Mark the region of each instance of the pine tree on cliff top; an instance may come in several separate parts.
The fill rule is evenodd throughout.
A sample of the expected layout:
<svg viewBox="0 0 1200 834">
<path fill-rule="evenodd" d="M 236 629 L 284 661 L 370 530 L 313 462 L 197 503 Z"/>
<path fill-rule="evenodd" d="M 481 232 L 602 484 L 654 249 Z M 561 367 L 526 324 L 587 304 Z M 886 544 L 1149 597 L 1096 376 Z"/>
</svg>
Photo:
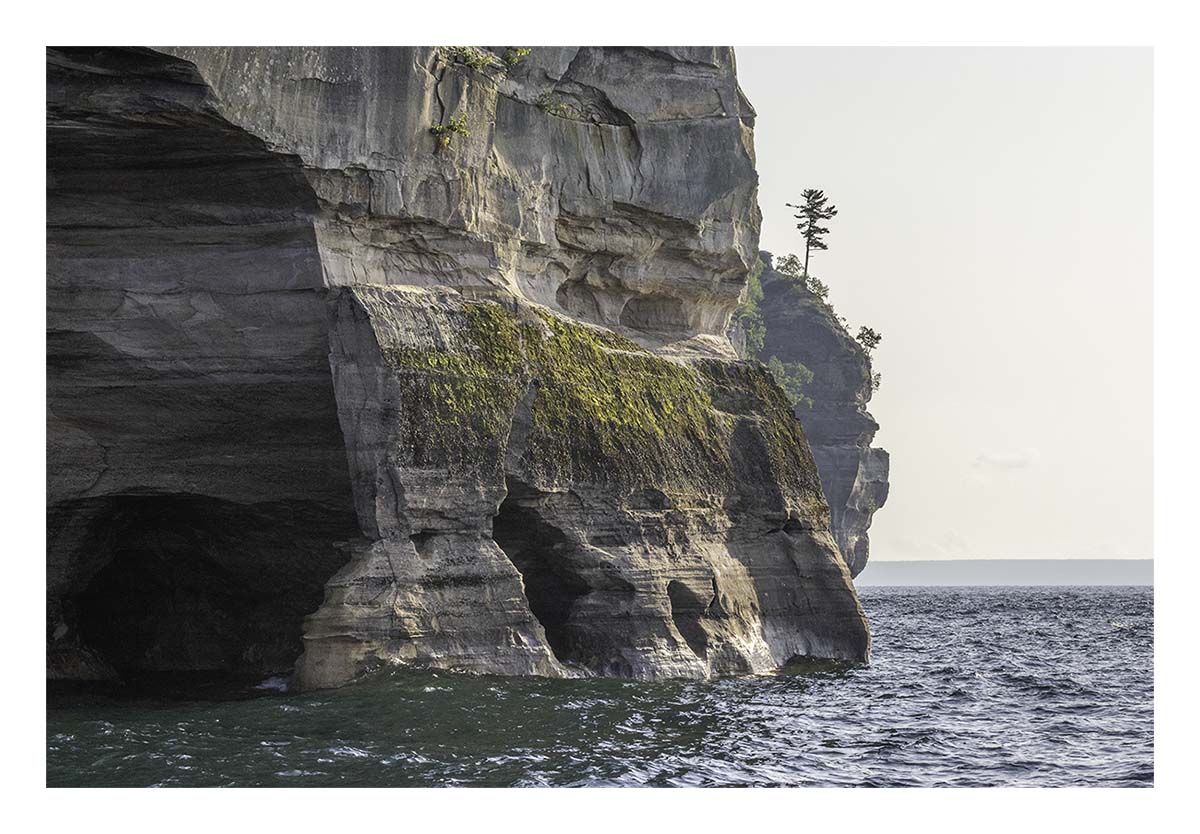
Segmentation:
<svg viewBox="0 0 1200 834">
<path fill-rule="evenodd" d="M 800 213 L 793 216 L 801 222 L 796 225 L 805 240 L 804 276 L 807 276 L 811 250 L 827 250 L 828 246 L 823 239 L 830 229 L 819 224 L 836 216 L 838 212 L 836 206 L 827 205 L 828 199 L 822 190 L 814 189 L 806 189 L 802 193 L 805 202 L 801 205 L 786 203 L 788 207 L 799 209 Z"/>
</svg>

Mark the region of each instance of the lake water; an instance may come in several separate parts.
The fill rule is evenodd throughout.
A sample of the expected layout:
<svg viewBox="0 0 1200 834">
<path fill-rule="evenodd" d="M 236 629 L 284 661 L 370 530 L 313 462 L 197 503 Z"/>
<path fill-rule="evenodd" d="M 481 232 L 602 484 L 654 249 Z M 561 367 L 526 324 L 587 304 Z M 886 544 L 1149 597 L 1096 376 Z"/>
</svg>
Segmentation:
<svg viewBox="0 0 1200 834">
<path fill-rule="evenodd" d="M 575 681 L 478 677 L 428 672 L 389 672 L 339 690 L 300 694 L 278 692 L 274 680 L 211 692 L 196 688 L 190 699 L 55 694 L 48 710 L 48 785 L 143 786 L 446 786 L 638 785 L 661 786 L 772 785 L 799 786 L 1150 786 L 1153 781 L 1153 601 L 1151 588 L 867 588 L 860 593 L 873 630 L 873 660 L 869 666 L 812 668 L 779 675 L 700 682 L 643 683 L 604 679 Z"/>
</svg>

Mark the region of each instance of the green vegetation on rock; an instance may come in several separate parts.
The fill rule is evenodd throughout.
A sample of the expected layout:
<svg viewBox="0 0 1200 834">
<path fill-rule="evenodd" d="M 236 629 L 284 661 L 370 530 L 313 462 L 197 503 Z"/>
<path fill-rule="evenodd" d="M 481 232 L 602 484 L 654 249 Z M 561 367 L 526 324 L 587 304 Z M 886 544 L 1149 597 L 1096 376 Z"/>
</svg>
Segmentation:
<svg viewBox="0 0 1200 834">
<path fill-rule="evenodd" d="M 570 478 L 611 479 L 634 482 L 669 480 L 692 481 L 719 477 L 728 467 L 724 428 L 712 407 L 711 398 L 692 369 L 658 357 L 621 336 L 538 312 L 550 332 L 548 337 L 527 330 L 526 353 L 539 389 L 533 404 L 533 430 L 530 436 L 530 463 L 551 481 Z"/>
<path fill-rule="evenodd" d="M 869 354 L 878 346 L 882 339 L 882 335 L 872 328 L 865 326 L 861 326 L 855 338 L 863 348 Z"/>
<path fill-rule="evenodd" d="M 784 363 L 776 356 L 772 355 L 767 362 L 768 370 L 794 406 L 802 404 L 806 407 L 811 409 L 814 401 L 804 393 L 804 388 L 813 382 L 814 373 L 801 363 Z"/>
<path fill-rule="evenodd" d="M 508 47 L 502 56 L 504 61 L 510 68 L 515 66 L 532 51 L 530 48 L 520 47 Z"/>
<path fill-rule="evenodd" d="M 748 278 L 747 298 L 735 313 L 735 318 L 740 321 L 746 336 L 746 348 L 749 355 L 766 361 L 773 375 L 795 403 L 812 407 L 813 401 L 802 392 L 813 379 L 812 372 L 801 363 L 784 363 L 776 357 L 763 357 L 762 352 L 766 329 L 758 306 L 762 299 L 761 279 L 755 273 L 753 282 Z M 836 312 L 828 299 L 829 287 L 818 279 L 805 271 L 803 263 L 797 255 L 789 253 L 775 260 L 774 269 L 776 273 L 786 276 L 789 284 L 811 294 L 843 331 L 849 332 L 847 319 Z M 863 325 L 854 337 L 866 354 L 869 363 L 873 351 L 882 340 L 882 336 L 872 328 Z M 880 373 L 871 373 L 868 380 L 868 390 L 872 393 L 878 391 L 881 381 Z M 751 339 L 751 328 L 754 328 L 755 340 Z"/>
<path fill-rule="evenodd" d="M 497 305 L 473 305 L 466 307 L 466 341 L 470 351 L 455 352 L 409 348 L 383 348 L 385 362 L 400 374 L 407 384 L 406 407 L 403 411 L 404 441 L 414 452 L 414 464 L 421 467 L 446 462 L 452 469 L 467 468 L 489 459 L 495 465 L 506 438 L 508 421 L 523 387 L 517 377 L 522 361 L 516 324 L 510 315 Z"/>
<path fill-rule="evenodd" d="M 500 59 L 492 53 L 472 46 L 452 46 L 441 49 L 442 54 L 448 61 L 463 64 L 478 72 L 491 67 L 501 67 Z"/>
<path fill-rule="evenodd" d="M 747 287 L 745 296 L 733 316 L 741 326 L 745 341 L 745 351 L 748 356 L 760 358 L 763 350 L 766 332 L 766 327 L 760 307 L 764 297 L 760 277 L 765 268 L 764 262 L 759 257 L 747 277 Z M 813 401 L 803 393 L 804 387 L 813 381 L 813 373 L 801 363 L 784 363 L 775 356 L 767 358 L 768 370 L 787 395 L 794 405 L 802 403 L 811 409 Z M 799 268 L 799 261 L 793 254 L 783 258 L 776 270 L 795 277 L 797 273 L 790 270 Z"/>
<path fill-rule="evenodd" d="M 760 278 L 765 266 L 761 258 L 757 258 L 747 277 L 747 287 L 745 297 L 735 312 L 734 317 L 740 323 L 745 340 L 745 348 L 748 356 L 755 357 L 762 351 L 765 337 L 765 326 L 759 305 L 763 299 L 763 293 Z"/>
<path fill-rule="evenodd" d="M 540 95 L 536 101 L 538 107 L 548 114 L 560 118 L 571 118 L 573 114 L 573 110 L 560 100 L 556 99 L 551 92 L 545 92 Z"/>
<path fill-rule="evenodd" d="M 464 65 L 477 72 L 488 75 L 487 70 L 498 71 L 497 76 L 503 77 L 533 51 L 527 47 L 506 47 L 501 55 L 497 55 L 491 51 L 471 46 L 453 46 L 439 48 L 439 55 L 446 62 Z"/>
<path fill-rule="evenodd" d="M 807 273 L 798 257 L 793 254 L 787 254 L 779 260 L 775 267 L 777 272 L 790 276 L 800 285 L 818 298 L 823 303 L 829 306 L 827 299 L 829 292 L 829 287 L 817 278 Z"/>
<path fill-rule="evenodd" d="M 705 360 L 698 364 L 698 369 L 709 382 L 709 391 L 713 392 L 719 408 L 732 407 L 743 413 L 750 411 L 755 417 L 742 419 L 734 433 L 735 441 L 740 432 L 744 440 L 739 444 L 743 482 L 775 482 L 799 495 L 805 495 L 812 502 L 807 511 L 818 514 L 827 512 L 816 467 L 800 422 L 795 417 L 792 405 L 764 366 L 758 363 Z M 750 427 L 759 440 L 746 440 L 745 435 Z M 736 400 L 728 403 L 724 399 Z"/>
<path fill-rule="evenodd" d="M 446 148 L 450 146 L 454 135 L 460 135 L 466 138 L 470 136 L 470 132 L 467 126 L 467 115 L 464 113 L 457 116 L 452 116 L 447 122 L 433 126 L 429 129 L 438 139 L 440 147 Z"/>
<path fill-rule="evenodd" d="M 793 216 L 800 221 L 797 227 L 805 241 L 805 254 L 802 268 L 803 274 L 807 276 L 810 255 L 813 250 L 827 250 L 828 246 L 824 241 L 824 237 L 830 230 L 820 224 L 834 218 L 838 213 L 837 207 L 828 203 L 828 197 L 820 189 L 806 189 L 802 192 L 803 204 L 785 204 L 789 207 L 798 209 L 800 213 Z"/>
<path fill-rule="evenodd" d="M 384 359 L 407 387 L 403 444 L 415 450 L 414 466 L 447 466 L 453 470 L 501 466 L 514 418 L 527 426 L 522 461 L 527 473 L 546 485 L 588 482 L 628 487 L 673 485 L 702 493 L 728 491 L 735 483 L 732 453 L 736 433 L 752 425 L 762 437 L 762 467 L 770 466 L 777 478 L 812 487 L 816 475 L 788 401 L 760 365 L 703 361 L 691 366 L 661 358 L 616 333 L 564 319 L 542 310 L 519 313 L 492 302 L 470 302 L 463 306 L 462 328 L 447 349 L 384 348 Z M 737 406 L 714 405 L 714 398 L 729 398 L 733 394 Z"/>
</svg>

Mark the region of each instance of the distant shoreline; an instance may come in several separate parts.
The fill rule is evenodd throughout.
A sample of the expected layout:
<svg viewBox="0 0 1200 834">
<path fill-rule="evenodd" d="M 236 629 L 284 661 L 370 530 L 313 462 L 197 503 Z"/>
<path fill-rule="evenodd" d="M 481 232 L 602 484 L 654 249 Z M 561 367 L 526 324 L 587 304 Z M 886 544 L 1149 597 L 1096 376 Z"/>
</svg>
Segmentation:
<svg viewBox="0 0 1200 834">
<path fill-rule="evenodd" d="M 1131 586 L 1153 586 L 1153 559 L 957 559 L 951 560 L 871 561 L 855 581 L 856 587 L 897 586 Z"/>
</svg>

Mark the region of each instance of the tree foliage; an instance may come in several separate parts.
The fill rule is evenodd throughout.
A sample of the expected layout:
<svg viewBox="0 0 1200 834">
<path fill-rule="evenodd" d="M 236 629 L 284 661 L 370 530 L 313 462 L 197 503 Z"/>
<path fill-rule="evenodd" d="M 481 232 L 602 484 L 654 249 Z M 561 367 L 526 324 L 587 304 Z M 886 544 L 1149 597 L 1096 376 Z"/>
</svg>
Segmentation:
<svg viewBox="0 0 1200 834">
<path fill-rule="evenodd" d="M 800 204 L 787 203 L 786 206 L 800 210 L 794 217 L 800 221 L 797 226 L 806 243 L 803 267 L 803 274 L 807 275 L 811 251 L 829 249 L 823 238 L 830 230 L 821 224 L 837 216 L 838 210 L 835 206 L 828 203 L 828 197 L 820 189 L 805 189 L 802 193 L 804 202 Z"/>
<path fill-rule="evenodd" d="M 453 46 L 443 48 L 442 53 L 449 61 L 466 65 L 475 71 L 482 71 L 491 68 L 497 68 L 501 66 L 500 61 L 495 55 L 488 51 L 472 46 Z"/>
<path fill-rule="evenodd" d="M 803 265 L 798 256 L 789 253 L 781 258 L 775 266 L 776 271 L 795 279 L 800 285 L 818 297 L 821 301 L 826 302 L 829 292 L 829 287 L 814 276 L 806 274 Z"/>
<path fill-rule="evenodd" d="M 759 305 L 763 298 L 760 276 L 766 265 L 759 258 L 747 276 L 746 296 L 735 312 L 734 317 L 740 324 L 744 334 L 747 354 L 752 357 L 757 357 L 763 348 L 766 329 Z"/>
<path fill-rule="evenodd" d="M 812 408 L 813 400 L 804 393 L 804 388 L 811 383 L 814 377 L 813 372 L 801 363 L 785 363 L 776 356 L 772 355 L 767 362 L 767 367 L 777 383 L 795 407 L 802 404 L 807 408 Z"/>
<path fill-rule="evenodd" d="M 502 57 L 505 63 L 510 67 L 515 67 L 520 61 L 531 53 L 531 49 L 526 47 L 508 47 L 505 51 Z"/>
<path fill-rule="evenodd" d="M 861 326 L 855 338 L 863 348 L 869 353 L 878 346 L 882 339 L 882 335 L 872 328 L 865 326 Z"/>
<path fill-rule="evenodd" d="M 503 53 L 499 56 L 491 51 L 472 46 L 452 46 L 439 48 L 440 56 L 448 62 L 461 64 L 490 77 L 498 75 L 502 77 L 532 52 L 530 47 L 506 47 Z"/>
<path fill-rule="evenodd" d="M 797 278 L 803 278 L 803 266 L 802 261 L 794 254 L 790 253 L 779 258 L 775 264 L 776 271 Z"/>
<path fill-rule="evenodd" d="M 463 113 L 459 115 L 451 117 L 447 122 L 432 126 L 430 130 L 438 139 L 439 148 L 449 148 L 454 135 L 460 135 L 466 138 L 470 136 L 470 132 L 467 126 L 467 114 Z"/>
</svg>

